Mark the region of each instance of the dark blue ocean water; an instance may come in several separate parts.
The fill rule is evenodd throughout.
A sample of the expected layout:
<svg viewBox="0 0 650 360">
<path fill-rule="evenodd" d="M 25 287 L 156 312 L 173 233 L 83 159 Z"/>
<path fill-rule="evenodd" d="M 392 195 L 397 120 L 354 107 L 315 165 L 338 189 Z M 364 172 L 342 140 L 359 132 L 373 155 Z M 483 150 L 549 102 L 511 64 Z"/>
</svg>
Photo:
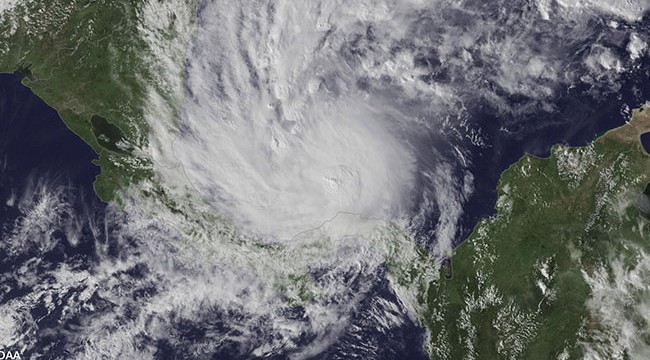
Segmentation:
<svg viewBox="0 0 650 360">
<path fill-rule="evenodd" d="M 69 215 L 102 212 L 105 206 L 95 195 L 92 184 L 100 169 L 91 162 L 98 157 L 89 146 L 67 128 L 55 111 L 21 84 L 22 74 L 0 74 L 0 239 L 5 242 L 22 214 L 19 210 L 21 199 L 26 203 L 34 202 L 41 193 L 32 191 L 43 184 L 50 189 L 63 188 L 68 202 L 74 207 Z M 6 250 L 4 245 L 0 251 L 0 274 L 4 280 L 1 286 L 10 289 L 2 294 L 0 305 L 29 294 L 32 289 L 23 285 L 19 279 L 10 277 L 17 269 L 38 256 L 44 263 L 43 273 L 50 267 L 74 259 L 88 266 L 95 253 L 95 242 L 90 235 L 71 245 L 62 229 L 57 229 L 52 236 L 58 239 L 57 246 L 42 254 L 28 249 L 22 253 L 9 255 Z M 42 330 L 59 327 L 60 309 L 48 314 L 43 305 L 31 309 L 31 316 L 38 319 L 38 327 Z M 59 332 L 50 332 L 38 338 L 36 349 L 47 345 L 50 356 L 63 355 L 63 335 Z M 34 349 L 27 349 L 22 355 L 28 358 Z"/>
<path fill-rule="evenodd" d="M 0 160 L 0 200 L 0 222 L 4 222 L 16 215 L 16 209 L 6 205 L 8 199 L 19 195 L 27 180 L 45 177 L 57 183 L 65 183 L 77 189 L 78 196 L 94 197 L 92 183 L 99 172 L 99 168 L 90 162 L 98 157 L 89 146 L 67 128 L 60 118 L 57 112 L 46 104 L 21 83 L 22 74 L 0 74 Z"/>
<path fill-rule="evenodd" d="M 46 182 L 50 188 L 63 187 L 69 203 L 76 207 L 80 214 L 84 208 L 101 213 L 105 205 L 95 195 L 92 184 L 100 169 L 91 162 L 97 158 L 96 152 L 64 125 L 56 111 L 47 105 L 30 90 L 21 84 L 22 74 L 0 74 L 0 235 L 11 229 L 16 218 L 20 213 L 18 208 L 21 198 L 29 194 L 30 185 Z M 70 255 L 74 253 L 92 254 L 91 242 L 78 244 L 78 246 L 61 248 Z M 66 245 L 66 241 L 61 242 Z"/>
<path fill-rule="evenodd" d="M 646 152 L 650 154 L 650 132 L 648 132 L 643 134 L 642 134 L 640 138 L 642 144 Z"/>
</svg>

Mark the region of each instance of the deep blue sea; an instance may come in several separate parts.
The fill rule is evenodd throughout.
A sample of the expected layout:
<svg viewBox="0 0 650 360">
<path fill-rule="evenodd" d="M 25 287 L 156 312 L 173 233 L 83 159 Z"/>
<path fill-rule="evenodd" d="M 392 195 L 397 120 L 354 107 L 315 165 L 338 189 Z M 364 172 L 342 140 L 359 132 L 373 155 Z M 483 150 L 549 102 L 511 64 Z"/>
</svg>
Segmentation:
<svg viewBox="0 0 650 360">
<path fill-rule="evenodd" d="M 90 197 L 83 200 L 90 201 L 98 200 L 94 195 L 92 184 L 100 169 L 91 162 L 98 157 L 93 150 L 75 134 L 64 125 L 57 112 L 46 104 L 21 83 L 22 74 L 0 74 L 0 157 L 1 161 L 0 184 L 0 222 L 4 223 L 17 214 L 15 207 L 7 206 L 7 200 L 18 195 L 29 179 L 33 180 L 44 177 L 60 183 L 68 183 L 77 190 L 80 197 Z"/>
<path fill-rule="evenodd" d="M 40 183 L 48 183 L 47 188 L 64 187 L 68 203 L 75 207 L 69 214 L 101 213 L 106 206 L 95 195 L 92 184 L 100 169 L 91 162 L 98 157 L 89 146 L 65 126 L 56 111 L 46 104 L 21 83 L 22 74 L 0 74 L 0 238 L 5 241 L 21 216 L 21 203 L 38 202 Z M 20 267 L 31 261 L 30 257 L 39 256 L 43 261 L 44 267 L 39 267 L 44 273 L 62 263 L 73 260 L 89 266 L 95 254 L 95 241 L 88 236 L 71 245 L 67 238 L 63 224 L 52 236 L 58 239 L 57 246 L 47 252 L 37 255 L 31 250 L 9 256 L 6 252 L 7 246 L 0 249 L 0 274 L 4 280 L 1 285 L 8 290 L 1 295 L 0 305 L 30 294 L 31 289 L 21 284 L 21 279 L 4 276 L 16 273 Z M 64 354 L 63 334 L 59 331 L 47 332 L 49 328 L 56 329 L 59 325 L 60 309 L 49 313 L 44 304 L 30 309 L 30 315 L 38 320 L 38 328 L 45 332 L 38 337 L 36 348 L 48 347 L 47 353 L 53 357 Z M 27 349 L 22 358 L 30 358 L 33 349 Z"/>
<path fill-rule="evenodd" d="M 22 74 L 0 74 L 0 225 L 7 231 L 19 215 L 18 207 L 21 197 L 27 188 L 39 181 L 46 181 L 53 186 L 65 186 L 72 197 L 69 201 L 79 207 L 91 207 L 97 211 L 102 211 L 104 205 L 96 196 L 93 189 L 93 181 L 99 173 L 99 167 L 91 162 L 98 157 L 96 153 L 64 124 L 56 111 L 49 106 L 21 83 Z M 73 249 L 68 247 L 67 251 L 84 251 L 83 245 Z"/>
<path fill-rule="evenodd" d="M 650 154 L 650 132 L 649 132 L 642 134 L 640 140 L 641 138 L 641 142 L 646 152 Z"/>
</svg>

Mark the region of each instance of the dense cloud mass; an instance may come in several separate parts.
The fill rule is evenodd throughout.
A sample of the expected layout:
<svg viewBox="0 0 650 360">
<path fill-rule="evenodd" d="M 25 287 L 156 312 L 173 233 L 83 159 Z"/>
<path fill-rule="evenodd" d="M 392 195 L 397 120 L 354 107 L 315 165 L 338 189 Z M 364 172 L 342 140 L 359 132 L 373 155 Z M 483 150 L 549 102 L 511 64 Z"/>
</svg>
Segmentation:
<svg viewBox="0 0 650 360">
<path fill-rule="evenodd" d="M 648 6 L 644 1 L 609 4 L 598 2 L 556 2 L 543 0 L 501 3 L 477 1 L 371 1 L 359 3 L 319 2 L 203 2 L 192 44 L 186 55 L 186 90 L 173 151 L 156 150 L 160 163 L 181 162 L 185 178 L 213 206 L 242 226 L 246 233 L 284 242 L 299 232 L 318 226 L 340 212 L 393 221 L 413 230 L 422 244 L 436 245 L 439 253 L 447 253 L 462 234 L 463 208 L 475 191 L 479 154 L 494 152 L 494 143 L 528 137 L 539 128 L 562 122 L 558 102 L 571 94 L 597 99 L 620 90 L 620 79 L 645 55 L 648 33 L 638 21 Z M 178 171 L 163 171 L 178 183 Z"/>
</svg>

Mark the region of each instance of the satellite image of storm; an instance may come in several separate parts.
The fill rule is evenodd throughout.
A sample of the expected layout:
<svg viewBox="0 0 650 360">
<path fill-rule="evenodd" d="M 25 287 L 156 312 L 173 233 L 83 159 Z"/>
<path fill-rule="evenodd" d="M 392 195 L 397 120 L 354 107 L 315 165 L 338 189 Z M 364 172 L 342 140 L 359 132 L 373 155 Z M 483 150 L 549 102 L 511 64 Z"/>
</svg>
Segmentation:
<svg viewBox="0 0 650 360">
<path fill-rule="evenodd" d="M 650 0 L 0 0 L 0 359 L 422 360 L 525 359 L 650 360 Z"/>
</svg>

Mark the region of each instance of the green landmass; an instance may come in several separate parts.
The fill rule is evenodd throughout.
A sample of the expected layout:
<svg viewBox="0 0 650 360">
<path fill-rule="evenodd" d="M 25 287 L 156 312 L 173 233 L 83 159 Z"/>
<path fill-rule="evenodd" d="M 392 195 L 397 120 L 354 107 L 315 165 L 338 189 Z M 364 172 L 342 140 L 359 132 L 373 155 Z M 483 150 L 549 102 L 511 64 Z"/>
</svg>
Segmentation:
<svg viewBox="0 0 650 360">
<path fill-rule="evenodd" d="M 67 126 L 93 148 L 99 157 L 97 164 L 102 170 L 95 183 L 96 193 L 105 201 L 114 199 L 117 190 L 153 176 L 150 160 L 129 150 L 146 148 L 147 144 L 148 126 L 143 117 L 146 85 L 153 78 L 149 67 L 146 63 L 147 45 L 138 33 L 138 9 L 144 2 L 136 0 L 49 0 L 20 2 L 13 8 L 0 14 L 0 72 L 19 72 L 25 74 L 23 83 L 48 104 L 57 111 Z M 100 126 L 93 126 L 92 118 L 105 120 Z M 122 142 L 126 147 L 116 146 L 117 141 Z"/>
<path fill-rule="evenodd" d="M 498 188 L 497 216 L 480 222 L 469 238 L 452 253 L 450 267 L 441 267 L 440 281 L 429 287 L 425 323 L 431 333 L 429 351 L 434 359 L 579 359 L 594 345 L 601 358 L 630 358 L 629 348 L 616 350 L 616 341 L 623 329 L 611 328 L 606 316 L 598 316 L 601 291 L 586 279 L 601 279 L 603 284 L 617 288 L 617 279 L 628 277 L 647 257 L 650 246 L 649 223 L 635 204 L 650 181 L 650 158 L 640 143 L 640 135 L 650 130 L 650 114 L 635 109 L 630 123 L 605 134 L 586 147 L 572 148 L 557 144 L 548 159 L 526 155 L 502 174 Z M 639 330 L 639 346 L 650 345 L 647 318 L 638 315 L 635 306 L 647 302 L 644 279 L 637 284 L 630 280 L 625 289 L 618 289 L 615 293 L 627 293 L 629 288 L 642 290 L 629 291 L 629 298 L 621 302 L 623 317 Z"/>
</svg>

